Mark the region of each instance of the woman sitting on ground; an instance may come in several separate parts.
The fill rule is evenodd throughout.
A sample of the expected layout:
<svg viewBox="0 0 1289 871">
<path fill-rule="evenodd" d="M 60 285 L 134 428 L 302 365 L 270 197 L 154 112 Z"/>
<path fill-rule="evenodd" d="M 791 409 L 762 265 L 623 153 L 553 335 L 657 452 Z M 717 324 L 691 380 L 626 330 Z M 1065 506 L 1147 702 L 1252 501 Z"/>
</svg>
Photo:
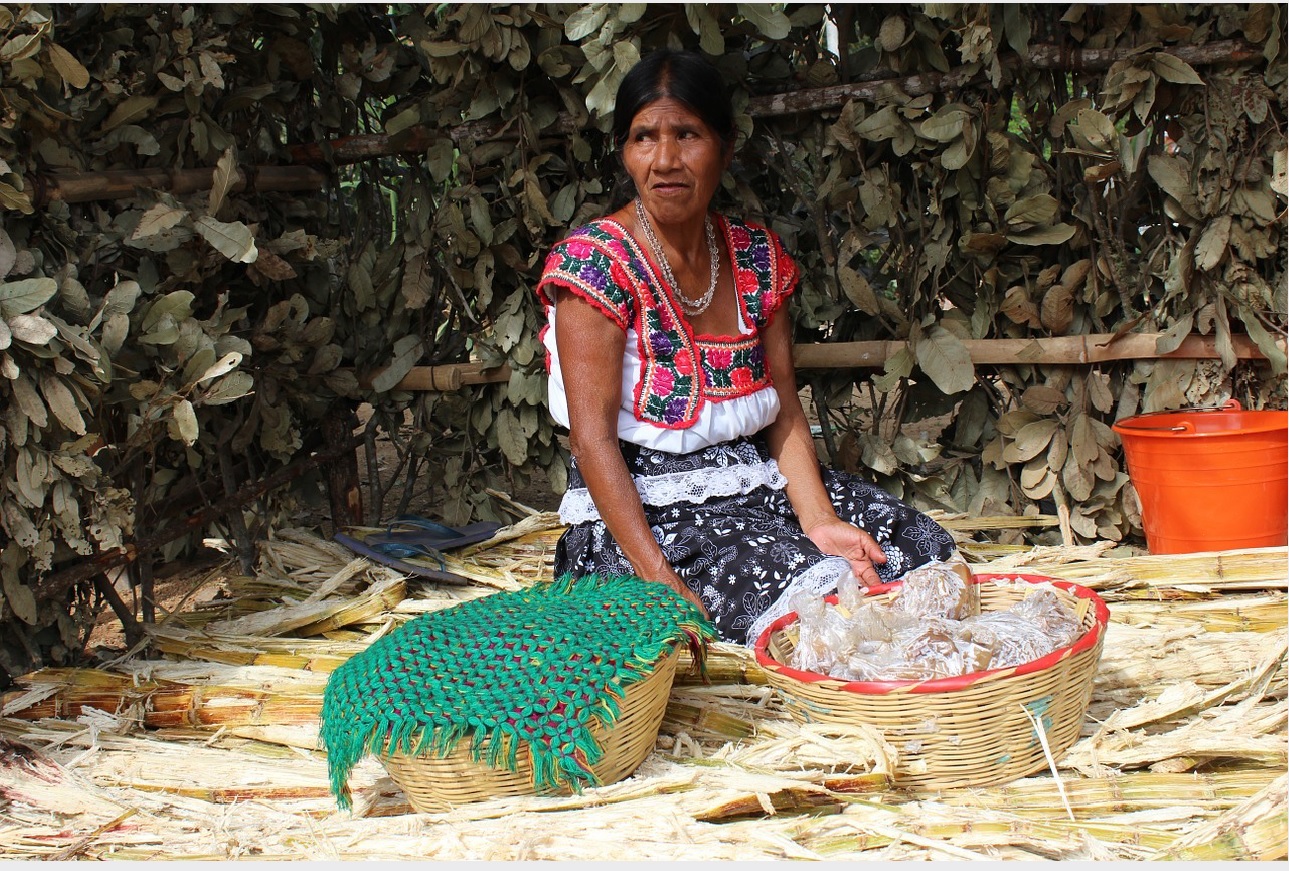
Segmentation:
<svg viewBox="0 0 1289 871">
<path fill-rule="evenodd" d="M 733 109 L 718 71 L 698 53 L 663 50 L 644 57 L 625 77 L 616 96 L 614 139 L 636 196 L 619 210 L 574 231 L 550 252 L 538 288 L 549 321 L 542 334 L 550 368 L 549 407 L 556 421 L 569 429 L 572 463 L 560 513 L 569 528 L 557 544 L 555 574 L 631 574 L 662 583 L 704 608 L 725 640 L 752 644 L 798 591 L 827 594 L 848 570 L 867 586 L 893 579 L 929 561 L 956 558 L 952 537 L 934 521 L 858 477 L 821 468 L 796 385 L 788 298 L 797 285 L 798 269 L 777 236 L 766 228 L 711 211 L 711 200 L 731 162 L 735 133 Z"/>
</svg>

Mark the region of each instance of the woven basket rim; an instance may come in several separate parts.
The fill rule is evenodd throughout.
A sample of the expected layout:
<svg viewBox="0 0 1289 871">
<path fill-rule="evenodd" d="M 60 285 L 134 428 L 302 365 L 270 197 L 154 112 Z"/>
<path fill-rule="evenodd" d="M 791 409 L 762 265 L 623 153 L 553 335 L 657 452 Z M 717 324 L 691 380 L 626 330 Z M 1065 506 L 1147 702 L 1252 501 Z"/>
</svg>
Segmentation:
<svg viewBox="0 0 1289 871">
<path fill-rule="evenodd" d="M 971 582 L 978 585 L 1003 580 L 1018 580 L 1033 584 L 1049 584 L 1078 598 L 1088 600 L 1095 616 L 1094 625 L 1072 644 L 1058 649 L 1038 659 L 1016 666 L 928 680 L 846 681 L 821 673 L 796 669 L 771 657 L 768 652 L 769 641 L 774 633 L 797 621 L 797 614 L 794 610 L 776 620 L 761 633 L 754 646 L 755 659 L 760 666 L 805 683 L 827 683 L 836 690 L 858 694 L 879 695 L 894 693 L 910 693 L 929 694 L 961 691 L 986 681 L 1025 675 L 1043 671 L 1068 658 L 1095 647 L 1109 622 L 1109 607 L 1094 590 L 1074 583 L 1043 575 L 1019 573 L 976 573 Z M 883 594 L 898 589 L 902 582 L 892 582 L 868 588 L 865 595 Z M 825 600 L 835 603 L 836 598 L 834 594 Z"/>
</svg>

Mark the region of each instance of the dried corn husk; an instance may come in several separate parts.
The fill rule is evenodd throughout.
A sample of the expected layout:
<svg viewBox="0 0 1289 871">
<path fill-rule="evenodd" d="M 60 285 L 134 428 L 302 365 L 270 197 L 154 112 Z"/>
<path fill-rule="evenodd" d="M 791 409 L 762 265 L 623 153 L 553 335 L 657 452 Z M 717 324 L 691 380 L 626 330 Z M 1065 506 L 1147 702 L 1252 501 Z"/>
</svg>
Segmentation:
<svg viewBox="0 0 1289 871">
<path fill-rule="evenodd" d="M 328 672 L 410 616 L 548 577 L 559 524 L 552 516 L 532 515 L 486 546 L 455 552 L 451 567 L 477 579 L 467 588 L 404 579 L 399 601 L 384 600 L 376 612 L 345 607 L 391 575 L 304 530 L 284 530 L 266 545 L 255 577 L 225 576 L 226 599 L 196 606 L 152 629 L 153 648 L 166 659 L 129 658 L 99 669 L 48 669 L 29 675 L 0 701 L 0 736 L 46 760 L 32 804 L 10 800 L 0 821 L 0 858 L 231 859 L 581 859 L 1083 859 L 1092 860 L 1284 858 L 1286 674 L 1285 550 L 1143 558 L 1107 541 L 1075 548 L 1014 548 L 976 543 L 965 547 L 978 571 L 1048 573 L 1096 586 L 1111 605 L 1111 622 L 1083 736 L 1050 773 L 997 787 L 921 795 L 890 790 L 888 754 L 872 736 L 832 734 L 792 723 L 750 652 L 739 645 L 713 644 L 706 659 L 707 683 L 685 656 L 654 755 L 629 779 L 572 797 L 500 799 L 419 817 L 374 760 L 354 771 L 356 814 L 340 815 L 326 790 L 325 756 L 317 747 L 317 713 Z M 958 532 L 1045 519 L 947 518 Z M 30 772 L 0 765 L 0 790 L 25 789 Z M 321 617 L 304 609 L 327 603 Z"/>
</svg>

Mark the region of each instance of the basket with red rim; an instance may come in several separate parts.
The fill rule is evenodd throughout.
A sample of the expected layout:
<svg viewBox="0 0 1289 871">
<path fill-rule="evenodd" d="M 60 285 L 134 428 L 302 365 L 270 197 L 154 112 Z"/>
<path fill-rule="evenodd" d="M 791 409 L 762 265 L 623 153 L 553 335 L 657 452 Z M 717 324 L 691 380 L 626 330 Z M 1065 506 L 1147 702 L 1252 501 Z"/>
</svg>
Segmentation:
<svg viewBox="0 0 1289 871">
<path fill-rule="evenodd" d="M 1029 663 L 957 676 L 925 680 L 848 681 L 790 667 L 798 615 L 790 613 L 772 623 L 755 642 L 755 656 L 796 721 L 858 723 L 876 727 L 896 751 L 895 785 L 913 789 L 936 789 L 1002 783 L 1046 769 L 1077 741 L 1091 698 L 1092 682 L 1099 662 L 1109 617 L 1107 605 L 1094 591 L 1080 585 L 1040 575 L 980 573 L 972 581 L 979 585 L 981 612 L 1005 610 L 1041 585 L 1049 587 L 1077 615 L 1082 632 L 1075 642 Z M 870 588 L 866 597 L 890 600 L 898 593 L 899 582 Z"/>
</svg>

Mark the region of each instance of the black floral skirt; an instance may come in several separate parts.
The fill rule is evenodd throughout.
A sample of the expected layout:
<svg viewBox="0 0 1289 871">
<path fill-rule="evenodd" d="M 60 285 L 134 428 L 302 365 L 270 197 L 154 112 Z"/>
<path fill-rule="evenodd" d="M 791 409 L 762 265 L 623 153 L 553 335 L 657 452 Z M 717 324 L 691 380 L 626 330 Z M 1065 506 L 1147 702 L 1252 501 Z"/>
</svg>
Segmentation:
<svg viewBox="0 0 1289 871">
<path fill-rule="evenodd" d="M 801 590 L 821 595 L 832 591 L 849 566 L 844 558 L 823 554 L 801 529 L 783 488 L 785 482 L 761 439 L 739 439 L 678 456 L 622 442 L 621 446 L 654 534 L 672 568 L 704 602 L 723 640 L 752 645 L 767 626 L 788 611 L 788 600 Z M 928 561 L 949 559 L 957 551 L 948 532 L 930 518 L 857 476 L 824 468 L 823 482 L 839 517 L 868 531 L 882 547 L 888 561 L 875 567 L 882 580 L 893 580 Z M 555 558 L 555 575 L 631 574 L 631 566 L 596 511 L 574 462 L 560 515 L 570 526 L 559 540 Z"/>
</svg>

